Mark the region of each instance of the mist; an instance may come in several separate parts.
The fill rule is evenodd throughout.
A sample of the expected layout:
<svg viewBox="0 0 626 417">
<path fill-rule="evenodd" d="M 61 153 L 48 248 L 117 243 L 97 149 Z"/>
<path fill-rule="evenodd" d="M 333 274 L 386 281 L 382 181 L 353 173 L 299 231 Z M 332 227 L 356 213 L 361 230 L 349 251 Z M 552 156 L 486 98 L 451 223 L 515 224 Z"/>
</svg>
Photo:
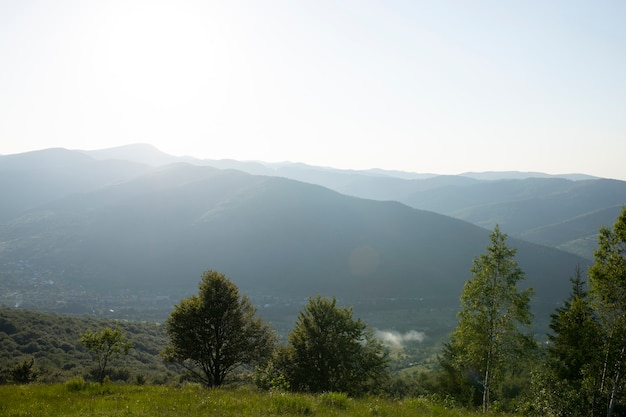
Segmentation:
<svg viewBox="0 0 626 417">
<path fill-rule="evenodd" d="M 403 347 L 405 343 L 410 342 L 415 342 L 420 343 L 424 341 L 427 336 L 424 332 L 413 330 L 403 333 L 397 331 L 389 330 L 383 330 L 375 329 L 375 337 L 379 340 L 384 344 L 390 346 L 399 347 Z"/>
</svg>

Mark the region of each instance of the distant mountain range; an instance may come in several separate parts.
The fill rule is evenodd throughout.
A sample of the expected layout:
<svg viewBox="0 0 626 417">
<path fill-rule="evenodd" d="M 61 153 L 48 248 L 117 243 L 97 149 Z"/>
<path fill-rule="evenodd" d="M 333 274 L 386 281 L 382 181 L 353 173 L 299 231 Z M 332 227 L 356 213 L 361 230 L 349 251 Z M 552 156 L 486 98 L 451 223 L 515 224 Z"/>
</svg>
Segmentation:
<svg viewBox="0 0 626 417">
<path fill-rule="evenodd" d="M 200 160 L 189 157 L 176 157 L 162 153 L 151 145 L 137 144 L 85 153 L 97 159 L 114 159 L 127 160 L 154 166 L 177 162 L 184 162 L 224 169 L 235 169 L 252 174 L 278 176 L 323 186 L 347 195 L 382 201 L 398 201 L 415 208 L 432 211 L 466 221 L 491 230 L 497 222 L 509 235 L 532 242 L 553 247 L 591 259 L 597 244 L 598 227 L 612 225 L 626 201 L 626 182 L 599 178 L 583 174 L 553 175 L 535 172 L 503 172 L 465 173 L 453 176 L 372 169 L 360 171 L 311 166 L 299 163 L 269 163 L 253 161 L 215 160 Z"/>
<path fill-rule="evenodd" d="M 569 279 L 578 263 L 585 269 L 590 258 L 512 238 L 523 233 L 550 246 L 587 238 L 603 224 L 612 224 L 616 218 L 611 209 L 626 201 L 623 182 L 597 179 L 576 181 L 558 178 L 483 180 L 462 176 L 438 176 L 379 171 L 344 171 L 293 164 L 266 164 L 258 162 L 180 160 L 143 145 L 88 152 L 52 149 L 0 157 L 0 265 L 0 293 L 6 294 L 3 302 L 16 304 L 36 288 L 38 297 L 47 292 L 63 298 L 62 303 L 87 299 L 85 294 L 96 293 L 125 298 L 127 294 L 165 294 L 173 300 L 196 291 L 201 272 L 213 268 L 230 276 L 245 294 L 298 300 L 316 294 L 335 295 L 349 300 L 402 298 L 440 300 L 439 305 L 456 309 L 463 284 L 470 277 L 471 260 L 488 246 L 491 225 L 499 221 L 504 232 L 511 232 L 510 246 L 518 248 L 519 264 L 528 276 L 527 284 L 536 288 L 535 307 L 548 312 L 569 293 Z M 482 224 L 486 229 L 459 218 Z M 301 176 L 299 182 L 287 176 Z M 329 188 L 343 189 L 344 194 Z"/>
</svg>

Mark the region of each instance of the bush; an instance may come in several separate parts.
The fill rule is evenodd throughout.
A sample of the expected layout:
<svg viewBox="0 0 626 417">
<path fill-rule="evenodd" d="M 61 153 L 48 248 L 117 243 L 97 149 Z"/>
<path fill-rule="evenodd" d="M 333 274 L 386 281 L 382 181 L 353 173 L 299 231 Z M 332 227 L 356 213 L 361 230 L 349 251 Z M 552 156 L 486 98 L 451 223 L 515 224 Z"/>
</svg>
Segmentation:
<svg viewBox="0 0 626 417">
<path fill-rule="evenodd" d="M 253 377 L 254 382 L 257 387 L 266 390 L 272 390 L 287 391 L 290 389 L 290 385 L 285 375 L 285 368 L 287 365 L 287 349 L 283 347 L 279 347 L 276 351 L 271 359 L 264 366 L 256 368 Z"/>
<path fill-rule="evenodd" d="M 348 395 L 344 393 L 328 392 L 320 395 L 319 398 L 321 404 L 329 408 L 331 408 L 343 410 L 347 409 L 349 401 Z"/>
<path fill-rule="evenodd" d="M 33 369 L 34 359 L 30 358 L 31 359 L 26 359 L 13 366 L 10 372 L 10 377 L 11 381 L 17 384 L 28 384 L 34 382 L 38 376 L 37 372 Z"/>
<path fill-rule="evenodd" d="M 65 385 L 66 389 L 70 392 L 77 392 L 85 390 L 89 385 L 88 384 L 84 379 L 80 378 L 75 378 L 66 382 Z"/>
<path fill-rule="evenodd" d="M 274 393 L 271 395 L 272 401 L 272 407 L 276 414 L 290 414 L 309 415 L 313 413 L 313 408 L 311 402 L 305 397 L 284 393 Z"/>
</svg>

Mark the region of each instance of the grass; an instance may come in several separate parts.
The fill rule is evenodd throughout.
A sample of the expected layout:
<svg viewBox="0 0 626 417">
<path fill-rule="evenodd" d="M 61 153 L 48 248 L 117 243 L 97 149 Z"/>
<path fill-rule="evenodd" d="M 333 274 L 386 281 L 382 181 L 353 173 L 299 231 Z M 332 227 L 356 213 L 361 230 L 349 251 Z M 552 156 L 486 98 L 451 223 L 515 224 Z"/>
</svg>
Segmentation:
<svg viewBox="0 0 626 417">
<path fill-rule="evenodd" d="M 0 386 L 0 417 L 16 417 L 105 416 L 109 417 L 124 416 L 168 417 L 219 416 L 223 417 L 234 416 L 378 416 L 400 417 L 407 416 L 441 417 L 485 416 L 481 414 L 459 409 L 450 409 L 421 398 L 395 401 L 378 398 L 367 398 L 353 399 L 339 393 L 328 393 L 314 395 L 273 392 L 261 392 L 253 388 L 207 389 L 192 385 L 181 387 L 116 385 L 112 384 L 97 385 L 74 380 L 64 384 L 10 386 Z"/>
</svg>

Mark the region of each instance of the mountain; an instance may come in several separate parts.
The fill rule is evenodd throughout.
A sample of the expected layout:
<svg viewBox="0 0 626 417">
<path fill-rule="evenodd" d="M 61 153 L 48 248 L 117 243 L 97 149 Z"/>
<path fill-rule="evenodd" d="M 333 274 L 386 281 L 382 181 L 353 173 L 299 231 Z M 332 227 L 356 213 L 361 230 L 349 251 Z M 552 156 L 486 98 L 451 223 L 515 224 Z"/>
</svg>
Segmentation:
<svg viewBox="0 0 626 417">
<path fill-rule="evenodd" d="M 608 226 L 613 224 L 621 207 L 626 204 L 626 182 L 614 180 L 602 179 L 574 181 L 556 178 L 530 178 L 521 180 L 482 181 L 462 186 L 454 185 L 416 192 L 401 201 L 413 207 L 433 211 L 467 221 L 485 228 L 492 228 L 497 223 L 510 234 L 536 243 L 550 245 L 591 259 L 597 243 L 597 231 L 602 226 Z"/>
<path fill-rule="evenodd" d="M 202 160 L 170 157 L 147 145 L 137 145 L 131 153 L 124 147 L 113 149 L 117 158 L 140 162 L 155 161 L 157 153 L 163 161 L 184 161 L 199 165 L 236 169 L 253 174 L 278 176 L 323 186 L 347 195 L 382 201 L 398 201 L 415 208 L 432 211 L 471 222 L 479 226 L 491 229 L 497 223 L 512 236 L 564 250 L 591 259 L 597 244 L 597 232 L 600 226 L 612 225 L 621 206 L 626 205 L 626 182 L 598 178 L 582 174 L 553 175 L 536 172 L 469 172 L 458 175 L 440 175 L 411 173 L 376 169 L 366 170 L 342 170 L 296 163 L 278 163 L 246 162 L 227 160 Z M 143 148 L 145 155 L 140 154 Z"/>
<path fill-rule="evenodd" d="M 122 305 L 137 305 L 143 299 L 175 301 L 196 291 L 201 272 L 213 268 L 231 277 L 244 293 L 266 299 L 301 300 L 316 294 L 335 295 L 346 300 L 432 299 L 438 308 L 456 309 L 464 281 L 470 277 L 471 260 L 489 245 L 489 230 L 433 212 L 414 209 L 398 202 L 369 200 L 344 195 L 323 187 L 274 176 L 262 176 L 183 163 L 154 168 L 139 167 L 136 173 L 127 172 L 127 178 L 109 181 L 122 173 L 101 175 L 92 189 L 64 188 L 49 191 L 51 196 L 35 205 L 25 203 L 20 213 L 0 223 L 1 303 L 41 306 L 54 300 L 48 307 L 68 309 L 70 304 Z M 509 245 L 518 248 L 518 259 L 528 278 L 527 284 L 536 288 L 535 306 L 546 314 L 570 291 L 568 279 L 576 264 L 586 267 L 587 260 L 555 249 L 511 239 Z M 104 168 L 103 161 L 64 154 L 66 158 L 76 157 L 82 163 L 65 165 L 64 178 L 84 177 L 83 173 Z M 40 163 L 29 166 L 25 159 L 20 168 L 36 179 Z M 31 182 L 15 183 L 13 189 L 26 194 Z M 90 298 L 93 293 L 106 297 Z M 56 159 L 55 151 L 47 156 Z"/>
<path fill-rule="evenodd" d="M 539 172 L 502 171 L 489 171 L 485 172 L 467 172 L 458 175 L 481 180 L 492 180 L 515 179 L 519 180 L 531 178 L 558 178 L 567 179 L 575 181 L 584 180 L 597 179 L 597 177 L 584 174 L 564 174 L 556 175 Z"/>
<path fill-rule="evenodd" d="M 274 170 L 261 163 L 252 161 L 239 161 L 226 159 L 222 160 L 199 159 L 189 156 L 179 157 L 166 154 L 150 144 L 133 144 L 99 150 L 85 151 L 79 151 L 95 160 L 120 160 L 134 162 L 152 167 L 156 167 L 181 162 L 191 163 L 195 165 L 210 166 L 221 169 L 236 169 L 253 174 L 272 174 Z"/>
<path fill-rule="evenodd" d="M 111 160 L 95 161 L 91 158 L 78 152 L 57 148 L 4 156 L 0 156 L 0 193 L 3 197 L 0 201 L 0 223 L 8 220 L 25 210 L 35 207 L 40 204 L 66 195 L 90 190 L 135 176 L 147 171 L 148 167 L 125 160 Z"/>
</svg>

